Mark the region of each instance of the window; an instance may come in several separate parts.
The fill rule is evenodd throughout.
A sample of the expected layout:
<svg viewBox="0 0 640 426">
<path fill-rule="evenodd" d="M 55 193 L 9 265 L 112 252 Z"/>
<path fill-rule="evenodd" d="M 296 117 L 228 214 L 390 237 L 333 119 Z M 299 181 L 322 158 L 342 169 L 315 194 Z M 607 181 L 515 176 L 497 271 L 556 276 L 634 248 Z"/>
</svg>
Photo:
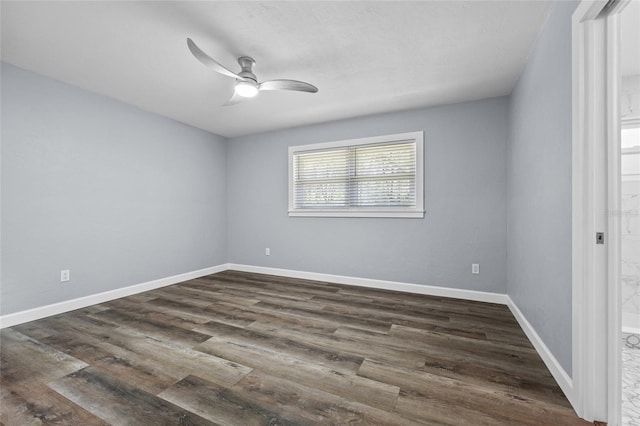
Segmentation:
<svg viewBox="0 0 640 426">
<path fill-rule="evenodd" d="M 289 147 L 289 216 L 370 217 L 403 217 L 420 218 L 424 217 L 423 195 L 423 132 L 414 132 L 401 134 Z"/>
</svg>

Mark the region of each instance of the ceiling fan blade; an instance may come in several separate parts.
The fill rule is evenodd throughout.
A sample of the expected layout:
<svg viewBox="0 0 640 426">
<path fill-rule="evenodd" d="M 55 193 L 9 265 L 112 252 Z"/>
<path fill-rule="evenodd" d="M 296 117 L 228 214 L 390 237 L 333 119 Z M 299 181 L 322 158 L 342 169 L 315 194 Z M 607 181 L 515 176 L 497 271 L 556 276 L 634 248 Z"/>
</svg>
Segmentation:
<svg viewBox="0 0 640 426">
<path fill-rule="evenodd" d="M 223 106 L 230 106 L 238 103 L 247 98 L 240 96 L 234 91 L 233 95 L 232 96 Z"/>
<path fill-rule="evenodd" d="M 201 63 L 219 73 L 227 76 L 244 80 L 244 78 L 233 72 L 227 69 L 227 68 L 220 64 L 205 53 L 189 38 L 187 38 L 188 47 L 191 52 L 195 58 L 199 60 Z"/>
<path fill-rule="evenodd" d="M 308 83 L 300 81 L 294 80 L 279 79 L 277 80 L 273 80 L 265 81 L 259 84 L 257 88 L 261 91 L 268 90 L 287 90 L 307 92 L 312 93 L 316 93 L 318 90 L 318 88 Z"/>
</svg>

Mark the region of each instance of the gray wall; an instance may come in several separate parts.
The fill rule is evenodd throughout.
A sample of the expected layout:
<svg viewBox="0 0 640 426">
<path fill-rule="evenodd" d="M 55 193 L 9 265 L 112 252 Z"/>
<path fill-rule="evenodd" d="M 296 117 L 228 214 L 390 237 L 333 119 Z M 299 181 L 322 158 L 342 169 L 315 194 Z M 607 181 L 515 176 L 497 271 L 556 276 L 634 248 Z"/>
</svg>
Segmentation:
<svg viewBox="0 0 640 426">
<path fill-rule="evenodd" d="M 507 206 L 508 216 L 507 233 L 508 237 L 507 292 L 566 371 L 571 375 L 572 335 L 571 214 L 571 142 L 572 111 L 571 106 L 571 16 L 578 2 L 555 2 L 548 19 L 529 57 L 528 61 L 510 98 L 509 115 L 508 190 Z"/>
<path fill-rule="evenodd" d="M 235 263 L 449 287 L 502 293 L 506 292 L 506 181 L 507 97 L 352 119 L 231 139 L 228 148 L 229 261 Z M 424 219 L 321 218 L 289 218 L 287 212 L 287 150 L 290 146 L 419 130 L 425 131 L 425 205 L 427 212 Z M 481 275 L 471 275 L 471 263 L 480 263 Z M 271 257 L 264 256 L 265 247 L 271 248 Z"/>
<path fill-rule="evenodd" d="M 226 139 L 2 63 L 1 165 L 2 239 L 1 313 L 6 314 L 226 263 Z M 71 282 L 60 283 L 61 269 L 71 269 Z"/>
</svg>

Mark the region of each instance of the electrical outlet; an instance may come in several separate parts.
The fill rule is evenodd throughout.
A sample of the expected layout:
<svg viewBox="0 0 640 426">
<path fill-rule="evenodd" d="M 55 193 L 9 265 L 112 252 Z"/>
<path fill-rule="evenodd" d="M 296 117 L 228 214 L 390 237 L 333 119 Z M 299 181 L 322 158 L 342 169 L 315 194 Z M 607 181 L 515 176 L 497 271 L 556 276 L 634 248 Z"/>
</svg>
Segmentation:
<svg viewBox="0 0 640 426">
<path fill-rule="evenodd" d="M 266 256 L 270 256 L 270 248 L 265 248 L 265 254 Z"/>
<path fill-rule="evenodd" d="M 60 281 L 62 282 L 66 282 L 70 281 L 70 270 L 61 270 L 60 275 Z"/>
<path fill-rule="evenodd" d="M 472 264 L 472 274 L 478 274 L 480 273 L 479 264 Z"/>
</svg>

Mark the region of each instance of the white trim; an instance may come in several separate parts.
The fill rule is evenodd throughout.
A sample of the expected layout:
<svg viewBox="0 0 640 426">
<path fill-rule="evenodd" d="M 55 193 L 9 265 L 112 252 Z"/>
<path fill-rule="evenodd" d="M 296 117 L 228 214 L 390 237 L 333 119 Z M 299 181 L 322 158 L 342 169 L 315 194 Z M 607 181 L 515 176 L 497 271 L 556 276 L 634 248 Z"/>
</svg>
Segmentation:
<svg viewBox="0 0 640 426">
<path fill-rule="evenodd" d="M 577 24 L 581 24 L 587 21 L 595 20 L 607 4 L 609 0 L 582 0 L 574 12 L 573 16 L 573 20 L 574 28 Z"/>
<path fill-rule="evenodd" d="M 361 217 L 384 218 L 423 218 L 426 211 L 417 209 L 389 210 L 384 210 L 366 211 L 355 209 L 341 210 L 343 211 L 334 210 L 311 209 L 307 210 L 297 210 L 289 211 L 289 217 Z"/>
<path fill-rule="evenodd" d="M 560 387 L 571 404 L 575 407 L 574 398 L 574 391 L 573 382 L 570 376 L 565 371 L 541 338 L 511 298 L 507 295 L 507 305 L 530 341 L 538 353 Z"/>
<path fill-rule="evenodd" d="M 584 129 L 584 97 L 585 85 L 581 82 L 584 78 L 584 30 L 581 22 L 587 11 L 587 3 L 583 1 L 578 6 L 572 17 L 572 364 L 574 388 L 572 405 L 579 416 L 584 417 L 584 395 L 586 387 L 583 383 L 584 360 L 585 355 L 581 349 L 585 346 L 586 338 L 582 321 L 584 315 L 583 298 L 584 290 L 583 285 L 587 278 L 585 264 L 587 260 L 585 236 L 588 231 L 585 211 L 587 202 L 584 190 L 587 186 L 586 163 L 586 149 L 582 144 Z"/>
<path fill-rule="evenodd" d="M 595 177 L 599 173 L 604 173 L 606 153 L 599 141 L 606 137 L 606 99 L 604 83 L 606 76 L 606 60 L 604 40 L 606 34 L 604 20 L 596 18 L 605 6 L 606 0 L 591 1 L 583 0 L 578 6 L 572 17 L 572 249 L 572 372 L 573 387 L 572 404 L 577 414 L 589 421 L 605 419 L 607 415 L 606 380 L 606 363 L 607 349 L 601 335 L 606 332 L 606 295 L 598 291 L 598 283 L 606 281 L 607 277 L 606 251 L 603 246 L 595 246 L 595 232 L 607 232 L 606 208 L 606 184 Z"/>
<path fill-rule="evenodd" d="M 343 140 L 327 142 L 323 142 L 289 147 L 289 152 L 293 153 L 300 152 L 304 152 L 316 150 L 323 150 L 333 148 L 340 148 L 348 146 L 373 145 L 383 143 L 397 142 L 404 141 L 409 141 L 423 138 L 424 131 L 417 131 L 415 132 L 410 132 L 394 134 Z"/>
<path fill-rule="evenodd" d="M 507 295 L 505 294 L 459 289 L 417 284 L 383 280 L 336 275 L 330 274 L 266 267 L 231 263 L 227 266 L 231 270 L 280 276 L 294 278 L 328 282 L 332 283 L 388 290 L 418 294 L 447 297 L 507 305 Z"/>
<path fill-rule="evenodd" d="M 607 26 L 606 43 L 607 83 L 607 108 L 606 112 L 607 126 L 606 146 L 607 150 L 607 163 L 606 170 L 607 192 L 608 228 L 608 277 L 605 287 L 608 291 L 607 297 L 608 303 L 608 329 L 606 334 L 608 339 L 607 381 L 608 385 L 607 393 L 608 401 L 607 421 L 610 426 L 621 424 L 622 396 L 622 324 L 621 269 L 622 261 L 621 202 L 621 148 L 620 93 L 621 76 L 619 68 L 620 64 L 620 37 L 619 14 L 612 10 L 606 18 Z M 619 13 L 622 1 L 613 6 Z"/>
<path fill-rule="evenodd" d="M 0 329 L 47 317 L 124 297 L 159 288 L 208 275 L 224 271 L 228 269 L 227 263 L 220 265 L 142 283 L 87 296 L 18 312 L 0 316 Z"/>
<path fill-rule="evenodd" d="M 619 141 L 618 92 L 618 51 L 619 33 L 616 16 L 630 1 L 620 0 L 609 4 L 606 0 L 582 0 L 572 17 L 572 108 L 573 112 L 572 173 L 572 269 L 573 312 L 572 321 L 573 384 L 574 394 L 572 403 L 578 415 L 589 421 L 598 420 L 605 421 L 614 426 L 619 424 L 620 386 L 620 355 L 619 262 L 619 219 L 616 205 L 619 201 L 618 166 L 620 150 Z M 595 232 L 605 232 L 605 245 L 595 245 Z"/>
</svg>

